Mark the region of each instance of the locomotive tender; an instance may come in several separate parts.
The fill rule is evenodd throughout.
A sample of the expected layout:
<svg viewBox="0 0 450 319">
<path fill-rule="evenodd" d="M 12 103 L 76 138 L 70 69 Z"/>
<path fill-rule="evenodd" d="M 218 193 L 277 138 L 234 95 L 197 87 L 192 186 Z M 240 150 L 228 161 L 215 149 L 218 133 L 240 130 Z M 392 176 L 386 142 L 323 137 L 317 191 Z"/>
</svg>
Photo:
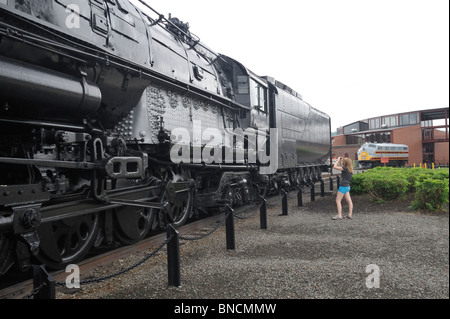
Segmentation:
<svg viewBox="0 0 450 319">
<path fill-rule="evenodd" d="M 260 196 L 300 186 L 318 180 L 331 153 L 330 117 L 306 104 L 298 93 L 271 77 L 260 77 L 232 58 L 217 54 L 202 44 L 198 37 L 190 33 L 188 25 L 175 18 L 165 19 L 142 0 L 143 10 L 126 0 L 0 0 L 0 276 L 14 265 L 25 271 L 36 262 L 58 269 L 79 261 L 94 247 L 118 243 L 131 244 L 141 241 L 151 231 L 171 223 L 181 227 L 187 220 L 205 212 L 222 211 L 227 204 L 235 207 L 257 201 Z"/>
</svg>

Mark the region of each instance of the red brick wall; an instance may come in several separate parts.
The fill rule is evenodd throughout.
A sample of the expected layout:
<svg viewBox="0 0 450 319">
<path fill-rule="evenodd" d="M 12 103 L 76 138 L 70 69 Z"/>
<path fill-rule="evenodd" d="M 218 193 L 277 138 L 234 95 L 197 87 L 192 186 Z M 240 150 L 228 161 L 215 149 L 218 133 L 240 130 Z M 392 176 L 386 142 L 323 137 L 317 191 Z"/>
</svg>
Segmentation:
<svg viewBox="0 0 450 319">
<path fill-rule="evenodd" d="M 352 145 L 348 145 L 350 146 L 341 146 L 333 147 L 332 152 L 332 157 L 348 157 L 353 160 L 357 160 L 357 153 L 360 147 L 361 146 Z"/>
<path fill-rule="evenodd" d="M 421 125 L 415 125 L 417 126 L 412 126 L 396 129 L 392 131 L 392 143 L 397 144 L 404 144 L 409 146 L 409 153 L 410 151 L 409 160 L 409 165 L 411 166 L 415 164 L 418 165 L 423 162 L 423 157 L 422 134 L 422 130 Z"/>
<path fill-rule="evenodd" d="M 446 142 L 442 143 L 436 143 L 435 146 L 435 160 L 436 164 L 448 164 L 449 162 L 449 142 Z"/>
<path fill-rule="evenodd" d="M 346 144 L 346 136 L 344 135 L 337 135 L 339 136 L 335 136 L 332 138 L 333 142 L 333 146 L 345 146 Z"/>
<path fill-rule="evenodd" d="M 442 130 L 435 129 L 434 132 L 434 138 L 437 139 L 445 139 L 447 138 L 446 133 L 445 131 L 440 131 Z"/>
<path fill-rule="evenodd" d="M 355 145 L 346 145 L 346 136 L 344 135 L 333 136 L 332 156 L 333 158 L 342 157 L 348 157 L 353 160 L 357 160 L 357 153 L 360 147 L 361 146 Z"/>
</svg>

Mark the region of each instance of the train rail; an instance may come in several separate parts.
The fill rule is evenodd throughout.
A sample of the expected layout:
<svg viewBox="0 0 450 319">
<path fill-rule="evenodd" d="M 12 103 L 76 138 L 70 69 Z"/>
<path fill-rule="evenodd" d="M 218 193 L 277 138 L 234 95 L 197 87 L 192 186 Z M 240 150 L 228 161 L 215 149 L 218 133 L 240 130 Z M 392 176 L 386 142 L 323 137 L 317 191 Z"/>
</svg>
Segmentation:
<svg viewBox="0 0 450 319">
<path fill-rule="evenodd" d="M 87 259 L 79 264 L 81 274 L 85 274 L 101 266 L 106 266 L 119 259 L 125 258 L 135 253 L 150 250 L 164 243 L 166 237 L 166 233 L 161 233 L 148 238 L 137 244 L 128 246 L 124 246 Z M 6 288 L 0 290 L 0 299 L 13 299 L 22 298 L 28 295 L 33 288 L 33 280 L 26 280 L 26 281 L 18 283 Z M 217 215 L 188 224 L 180 229 L 180 234 L 188 234 L 215 223 L 223 219 L 223 215 Z M 63 271 L 58 271 L 50 273 L 57 282 L 64 282 L 68 274 Z"/>
</svg>

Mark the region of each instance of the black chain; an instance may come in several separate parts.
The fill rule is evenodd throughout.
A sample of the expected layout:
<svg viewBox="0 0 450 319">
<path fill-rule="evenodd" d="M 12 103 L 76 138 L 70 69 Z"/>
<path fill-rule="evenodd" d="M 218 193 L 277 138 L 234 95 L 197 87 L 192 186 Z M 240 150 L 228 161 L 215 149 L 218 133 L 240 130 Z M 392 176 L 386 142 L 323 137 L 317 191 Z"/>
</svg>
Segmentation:
<svg viewBox="0 0 450 319">
<path fill-rule="evenodd" d="M 229 211 L 222 222 L 215 226 L 212 230 L 205 234 L 198 236 L 192 236 L 188 237 L 184 236 L 179 236 L 179 239 L 188 241 L 192 241 L 201 240 L 209 236 L 219 229 L 220 228 L 225 225 L 226 220 L 229 216 L 231 213 L 231 211 Z"/>
<path fill-rule="evenodd" d="M 41 289 L 45 287 L 47 285 L 46 283 L 42 283 L 41 285 L 35 288 L 28 294 L 23 297 L 23 299 L 30 299 L 39 293 Z"/>
<path fill-rule="evenodd" d="M 151 253 L 143 259 L 135 264 L 127 268 L 112 274 L 105 276 L 94 278 L 84 280 L 80 281 L 80 285 L 84 285 L 102 282 L 124 274 L 140 266 L 146 262 L 152 257 L 156 255 L 160 250 L 172 240 L 173 236 L 167 239 L 157 248 Z M 233 212 L 235 211 L 229 210 L 224 219 L 224 220 L 207 233 L 199 236 L 179 236 L 179 239 L 189 241 L 201 240 L 211 235 L 220 228 L 225 225 L 227 218 L 232 214 L 239 219 L 248 219 L 252 217 L 258 213 L 257 210 L 248 216 L 244 217 L 238 215 Z M 24 297 L 24 299 L 29 299 L 34 296 L 38 294 L 41 289 L 47 285 L 44 283 L 38 287 L 33 289 L 29 294 Z M 67 282 L 55 282 L 55 286 L 65 286 Z M 268 202 L 267 205 L 271 205 Z"/>
<path fill-rule="evenodd" d="M 146 262 L 152 257 L 156 255 L 159 251 L 173 239 L 173 235 L 167 239 L 157 248 L 151 253 L 143 259 L 135 264 L 127 268 L 117 272 L 109 275 L 80 281 L 80 285 L 84 285 L 102 282 L 124 274 L 140 266 Z M 188 241 L 192 241 L 204 239 L 212 234 L 220 228 L 225 225 L 227 218 L 232 214 L 237 218 L 243 220 L 248 219 L 252 217 L 258 213 L 257 210 L 248 216 L 244 217 L 237 214 L 232 210 L 229 210 L 224 219 L 224 220 L 207 233 L 199 236 L 194 236 L 190 237 L 186 236 L 179 236 L 179 239 Z M 39 293 L 47 284 L 43 283 L 38 287 L 34 288 L 30 293 L 23 297 L 25 299 L 30 299 Z M 67 283 L 63 282 L 55 282 L 55 286 L 63 286 Z M 266 205 L 271 206 L 271 203 L 266 203 Z M 291 197 L 287 195 L 289 199 L 290 198 L 294 198 L 295 196 Z M 279 197 L 282 197 L 281 193 Z"/>
<path fill-rule="evenodd" d="M 258 213 L 259 213 L 259 210 L 255 210 L 254 212 L 249 215 L 244 217 L 245 216 L 241 216 L 235 213 L 234 212 L 234 217 L 239 218 L 237 219 L 244 220 L 249 219 Z"/>
<path fill-rule="evenodd" d="M 130 271 L 140 266 L 146 262 L 152 257 L 156 255 L 162 248 L 172 240 L 173 236 L 169 238 L 151 253 L 143 259 L 135 264 L 127 268 L 112 274 L 105 276 L 94 278 L 84 280 L 80 281 L 80 285 L 84 285 L 102 282 L 103 281 L 108 280 L 121 275 Z M 63 282 L 55 282 L 55 285 L 59 286 L 63 286 L 67 283 Z"/>
</svg>

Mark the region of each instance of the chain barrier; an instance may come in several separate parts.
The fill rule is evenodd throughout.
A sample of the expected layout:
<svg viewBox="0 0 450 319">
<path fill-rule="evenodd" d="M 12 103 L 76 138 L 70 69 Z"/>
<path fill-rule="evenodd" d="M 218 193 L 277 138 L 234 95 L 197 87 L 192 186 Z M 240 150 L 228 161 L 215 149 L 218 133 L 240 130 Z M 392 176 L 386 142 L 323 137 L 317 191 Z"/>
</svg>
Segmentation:
<svg viewBox="0 0 450 319">
<path fill-rule="evenodd" d="M 255 211 L 247 216 L 241 216 L 236 213 L 234 213 L 234 217 L 236 217 L 238 219 L 242 220 L 246 220 L 251 218 L 260 212 L 259 211 L 259 210 L 255 210 Z M 263 203 L 259 204 L 258 209 L 259 209 L 259 208 L 262 204 Z"/>
<path fill-rule="evenodd" d="M 261 211 L 262 206 L 274 206 L 279 204 L 277 203 L 269 203 L 262 197 L 263 201 L 259 205 L 259 210 L 256 210 L 248 216 L 244 216 L 237 214 L 230 206 L 227 210 L 224 220 L 217 225 L 211 230 L 204 234 L 199 236 L 178 236 L 178 239 L 189 241 L 201 240 L 211 235 L 226 224 L 231 214 L 238 219 L 245 220 L 251 218 Z M 138 262 L 122 270 L 112 274 L 100 277 L 88 279 L 80 281 L 80 285 L 84 285 L 97 283 L 117 277 L 126 273 L 140 266 L 146 262 L 172 241 L 174 234 L 166 239 L 163 243 L 147 256 Z M 23 297 L 25 299 L 31 299 L 40 293 L 47 285 L 45 282 L 32 290 L 30 293 Z M 290 196 L 286 192 L 285 195 L 280 193 L 280 198 L 286 197 L 290 199 L 295 197 L 298 195 Z M 54 282 L 55 286 L 62 286 L 66 285 L 66 282 Z M 303 188 L 299 188 L 297 192 L 303 192 Z M 244 211 L 251 210 L 249 209 L 245 209 Z M 255 206 L 258 207 L 257 203 Z"/>
<path fill-rule="evenodd" d="M 274 201 L 267 202 L 267 207 L 272 207 L 279 206 L 279 202 L 278 200 L 274 200 Z M 282 201 L 284 194 L 283 196 L 282 191 L 280 191 L 280 193 L 278 195 L 280 201 Z M 297 197 L 297 195 L 288 195 L 288 199 L 292 199 Z M 303 191 L 303 188 L 302 189 Z M 298 192 L 298 189 L 297 190 Z"/>
<path fill-rule="evenodd" d="M 230 211 L 228 211 L 228 212 L 225 216 L 224 220 L 213 228 L 212 230 L 205 234 L 198 236 L 179 236 L 179 239 L 188 241 L 192 241 L 201 240 L 211 235 L 220 228 L 224 226 L 227 219 L 232 212 Z"/>
<path fill-rule="evenodd" d="M 102 282 L 124 274 L 140 266 L 146 262 L 151 258 L 157 254 L 161 249 L 171 241 L 173 237 L 171 237 L 167 239 L 159 246 L 152 252 L 150 254 L 140 261 L 132 265 L 127 268 L 112 274 L 100 277 L 88 279 L 80 281 L 80 285 L 84 285 Z M 55 282 L 55 285 L 59 286 L 63 286 L 67 283 L 63 282 Z"/>
<path fill-rule="evenodd" d="M 35 288 L 28 294 L 23 297 L 23 299 L 31 299 L 38 294 L 39 294 L 40 290 L 47 286 L 47 284 L 46 283 L 42 283 L 41 285 Z"/>
</svg>

